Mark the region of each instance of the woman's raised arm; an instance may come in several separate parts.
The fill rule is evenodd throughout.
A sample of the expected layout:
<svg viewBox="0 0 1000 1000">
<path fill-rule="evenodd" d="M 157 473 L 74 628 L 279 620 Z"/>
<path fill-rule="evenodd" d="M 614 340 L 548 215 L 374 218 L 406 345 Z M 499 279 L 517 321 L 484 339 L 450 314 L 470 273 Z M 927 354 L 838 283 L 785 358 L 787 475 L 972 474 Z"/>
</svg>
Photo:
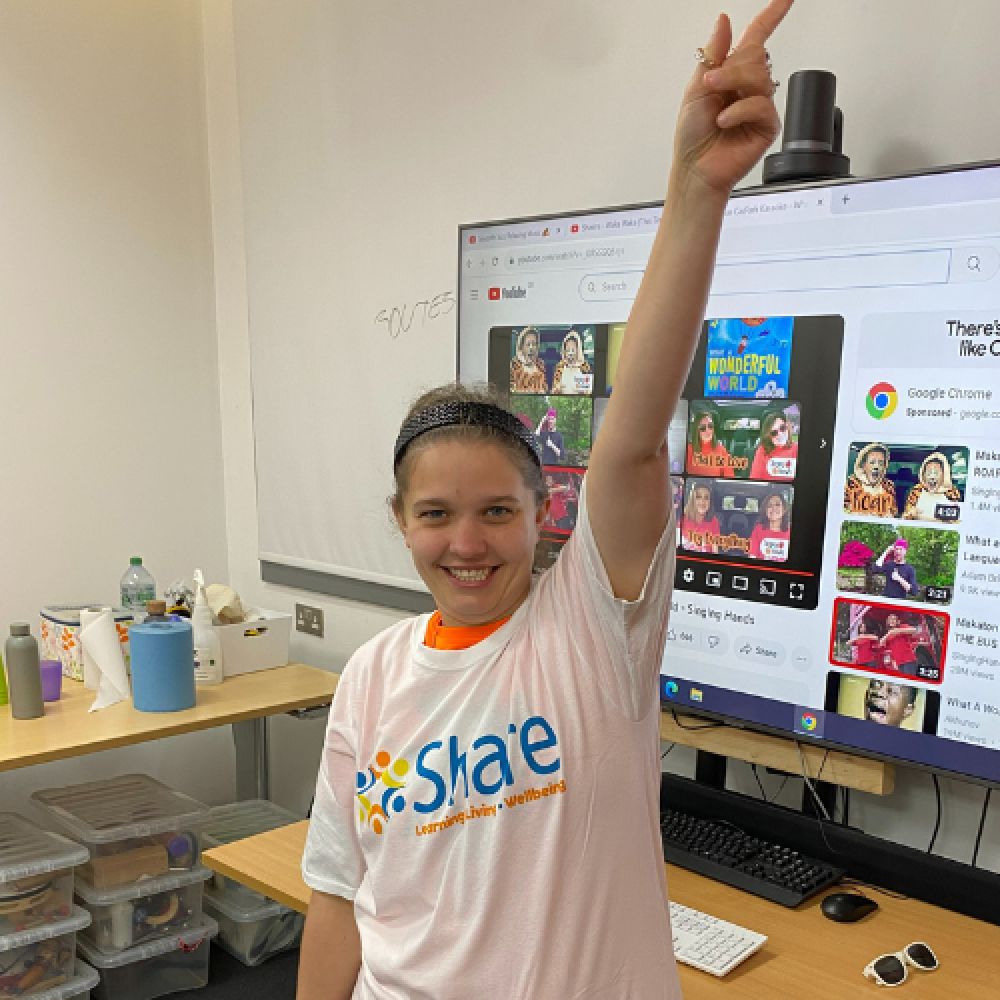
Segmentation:
<svg viewBox="0 0 1000 1000">
<path fill-rule="evenodd" d="M 635 600 L 641 590 L 655 547 L 667 523 L 671 504 L 666 436 L 703 322 L 725 206 L 733 186 L 751 170 L 778 135 L 779 122 L 773 99 L 774 89 L 765 43 L 791 8 L 793 0 L 771 0 L 750 24 L 734 48 L 728 16 L 720 14 L 699 64 L 684 94 L 675 132 L 673 159 L 663 213 L 645 273 L 627 325 L 613 393 L 593 453 L 587 477 L 588 510 L 595 539 L 616 596 Z"/>
</svg>

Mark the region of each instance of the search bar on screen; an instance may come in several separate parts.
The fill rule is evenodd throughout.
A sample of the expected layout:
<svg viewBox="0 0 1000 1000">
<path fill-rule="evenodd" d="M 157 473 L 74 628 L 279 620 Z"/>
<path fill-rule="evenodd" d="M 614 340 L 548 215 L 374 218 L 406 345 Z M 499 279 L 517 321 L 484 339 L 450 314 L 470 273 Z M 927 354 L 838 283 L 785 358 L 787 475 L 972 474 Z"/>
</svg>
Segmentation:
<svg viewBox="0 0 1000 1000">
<path fill-rule="evenodd" d="M 791 291 L 824 290 L 851 288 L 942 284 L 958 280 L 985 280 L 996 272 L 995 253 L 969 256 L 974 264 L 968 266 L 964 256 L 957 274 L 952 274 L 953 248 L 934 249 L 820 256 L 716 264 L 711 291 L 712 296 Z M 579 294 L 583 300 L 592 302 L 634 299 L 644 271 L 638 270 L 586 274 L 580 281 Z M 979 271 L 973 267 L 976 262 L 981 264 Z"/>
</svg>

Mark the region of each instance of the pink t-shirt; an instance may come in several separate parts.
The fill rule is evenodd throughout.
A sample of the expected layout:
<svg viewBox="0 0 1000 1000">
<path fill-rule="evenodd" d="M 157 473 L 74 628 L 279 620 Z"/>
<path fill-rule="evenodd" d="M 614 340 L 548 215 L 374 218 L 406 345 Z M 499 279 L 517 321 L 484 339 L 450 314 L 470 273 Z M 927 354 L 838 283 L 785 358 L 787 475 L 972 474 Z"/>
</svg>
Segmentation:
<svg viewBox="0 0 1000 1000">
<path fill-rule="evenodd" d="M 400 622 L 361 647 L 346 667 L 333 702 L 303 865 L 304 881 L 316 890 L 353 899 L 362 945 L 362 964 L 354 1000 L 570 998 L 585 1000 L 681 1000 L 673 952 L 659 823 L 659 672 L 664 646 L 674 567 L 674 524 L 660 541 L 638 602 L 614 599 L 590 529 L 583 490 L 576 532 L 509 622 L 470 650 L 431 650 L 422 644 L 427 616 Z"/>
</svg>

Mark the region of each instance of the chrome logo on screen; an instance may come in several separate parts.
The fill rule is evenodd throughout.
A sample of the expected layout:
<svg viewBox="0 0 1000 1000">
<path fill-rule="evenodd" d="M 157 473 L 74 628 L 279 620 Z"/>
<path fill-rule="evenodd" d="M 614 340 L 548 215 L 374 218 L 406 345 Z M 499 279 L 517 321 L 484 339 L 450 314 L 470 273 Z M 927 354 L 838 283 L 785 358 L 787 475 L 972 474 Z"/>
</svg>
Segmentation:
<svg viewBox="0 0 1000 1000">
<path fill-rule="evenodd" d="M 866 406 L 868 413 L 873 419 L 882 420 L 890 417 L 897 407 L 898 397 L 895 387 L 887 382 L 879 382 L 869 389 L 866 398 Z"/>
<path fill-rule="evenodd" d="M 800 724 L 802 729 L 806 732 L 813 732 L 817 726 L 817 717 L 811 713 L 804 713 L 801 717 Z"/>
</svg>

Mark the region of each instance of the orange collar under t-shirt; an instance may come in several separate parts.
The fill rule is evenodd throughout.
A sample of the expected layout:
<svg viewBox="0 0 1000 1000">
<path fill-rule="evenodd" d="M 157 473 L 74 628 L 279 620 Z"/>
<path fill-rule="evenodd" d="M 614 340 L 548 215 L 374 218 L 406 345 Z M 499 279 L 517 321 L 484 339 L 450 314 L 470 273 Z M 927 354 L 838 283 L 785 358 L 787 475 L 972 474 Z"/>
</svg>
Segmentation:
<svg viewBox="0 0 1000 1000">
<path fill-rule="evenodd" d="M 485 639 L 509 621 L 509 617 L 499 621 L 477 626 L 443 626 L 440 611 L 435 611 L 429 619 L 425 633 L 424 645 L 430 648 L 454 651 L 468 649 Z"/>
</svg>

